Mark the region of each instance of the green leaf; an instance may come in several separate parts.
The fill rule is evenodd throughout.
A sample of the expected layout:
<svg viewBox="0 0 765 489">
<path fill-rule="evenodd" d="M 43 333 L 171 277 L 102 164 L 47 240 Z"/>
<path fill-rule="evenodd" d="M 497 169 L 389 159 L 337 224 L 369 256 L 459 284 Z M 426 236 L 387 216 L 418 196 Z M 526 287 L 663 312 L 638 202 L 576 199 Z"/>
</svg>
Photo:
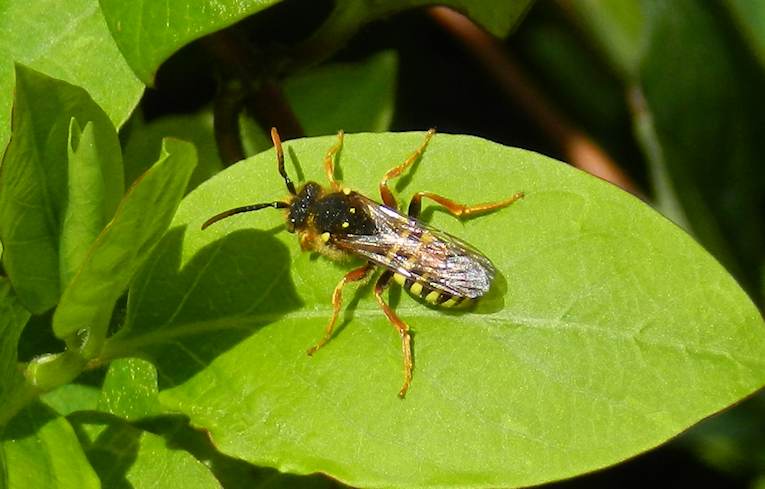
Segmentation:
<svg viewBox="0 0 765 489">
<path fill-rule="evenodd" d="M 606 60 L 625 81 L 638 76 L 642 52 L 644 48 L 647 35 L 646 2 L 639 0 L 625 0 L 606 2 L 595 0 L 582 0 L 577 2 L 571 2 L 565 6 L 575 13 L 576 19 L 582 23 L 585 32 L 591 36 L 595 44 L 604 56 Z"/>
<path fill-rule="evenodd" d="M 132 426 L 114 418 L 107 418 L 86 423 L 82 422 L 82 416 L 77 416 L 77 420 L 86 455 L 101 480 L 103 487 L 169 487 L 202 488 L 221 487 L 208 468 L 186 451 L 175 449 L 169 446 L 164 438 Z"/>
<path fill-rule="evenodd" d="M 47 487 L 81 489 L 100 488 L 99 478 L 88 463 L 76 436 L 68 421 L 40 403 L 35 403 L 24 410 L 8 425 L 0 438 L 0 462 L 5 462 L 0 468 L 0 484 L 10 489 L 21 488 L 38 488 Z"/>
<path fill-rule="evenodd" d="M 501 37 L 506 36 L 519 21 L 531 5 L 534 0 L 494 0 L 478 2 L 466 0 L 390 0 L 383 2 L 375 0 L 339 0 L 334 3 L 334 8 L 322 25 L 296 49 L 294 64 L 298 69 L 318 63 L 327 59 L 350 40 L 362 26 L 375 20 L 388 17 L 405 10 L 432 5 L 445 5 L 464 14 L 495 36 Z"/>
<path fill-rule="evenodd" d="M 470 204 L 498 199 L 523 190 L 527 197 L 508 208 L 463 223 L 440 211 L 426 209 L 423 217 L 442 229 L 466 240 L 491 257 L 500 274 L 495 292 L 472 311 L 444 311 L 422 305 L 394 287 L 390 299 L 397 312 L 413 328 L 416 369 L 407 399 L 397 399 L 402 373 L 400 340 L 365 287 L 346 291 L 346 308 L 334 338 L 310 359 L 304 352 L 320 338 L 331 311 L 330 298 L 336 282 L 354 264 L 337 264 L 301 252 L 294 236 L 284 232 L 283 214 L 269 209 L 233 217 L 201 232 L 200 225 L 212 215 L 230 207 L 281 198 L 285 192 L 271 150 L 228 169 L 190 193 L 180 207 L 172 228 L 143 268 L 130 291 L 127 324 L 105 347 L 104 358 L 134 355 L 151 356 L 160 372 L 160 401 L 166 408 L 188 414 L 194 426 L 205 428 L 222 453 L 298 475 L 320 471 L 351 485 L 398 487 L 492 487 L 525 486 L 568 477 L 625 460 L 651 448 L 760 388 L 765 381 L 763 319 L 744 292 L 716 261 L 682 231 L 635 198 L 602 181 L 537 154 L 466 136 L 436 135 L 419 164 L 397 189 L 406 197 L 424 188 Z M 422 134 L 348 135 L 338 163 L 346 183 L 374 197 L 379 177 L 420 145 Z M 335 138 L 327 137 L 286 142 L 288 172 L 324 182 L 322 157 Z"/>
<path fill-rule="evenodd" d="M 97 0 L 74 0 L 63 2 L 56 0 L 37 0 L 30 2 L 23 0 L 6 0 L 0 7 L 0 50 L 2 62 L 0 66 L 0 143 L 3 142 L 3 123 L 10 120 L 10 107 L 13 83 L 13 61 L 24 64 L 47 75 L 85 88 L 108 115 L 113 124 L 119 127 L 125 122 L 143 94 L 143 84 L 134 76 L 110 34 Z"/>
<path fill-rule="evenodd" d="M 310 136 L 333 134 L 342 128 L 348 132 L 357 132 L 361 131 L 380 132 L 389 129 L 393 114 L 398 61 L 395 51 L 385 51 L 369 58 L 360 63 L 338 63 L 321 66 L 304 74 L 289 78 L 285 81 L 284 88 L 285 93 L 306 134 Z"/>
<path fill-rule="evenodd" d="M 82 125 L 91 121 L 94 136 L 87 139 L 96 145 L 95 154 L 105 155 L 120 151 L 114 128 L 106 115 L 82 89 L 48 77 L 19 65 L 16 72 L 17 83 L 13 125 L 14 136 L 6 151 L 0 173 L 0 238 L 4 244 L 3 262 L 4 268 L 23 304 L 36 315 L 56 304 L 63 285 L 61 281 L 62 265 L 59 259 L 62 229 L 66 219 L 69 187 L 68 178 L 68 136 L 71 119 L 76 119 Z M 105 184 L 104 202 L 110 202 L 121 183 L 121 175 L 115 166 L 119 164 L 119 159 L 112 156 L 99 160 L 104 178 L 116 178 L 120 182 Z M 74 244 L 81 244 L 79 231 L 72 231 L 69 236 L 78 238 Z M 72 265 L 66 263 L 64 275 L 68 275 Z M 72 190 L 79 190 L 76 182 L 72 182 Z M 73 170 L 74 174 L 83 175 L 82 170 Z M 77 197 L 80 202 L 86 197 Z"/>
<path fill-rule="evenodd" d="M 762 263 L 765 258 L 765 225 L 758 216 L 765 193 L 757 176 L 763 147 L 759 129 L 765 125 L 765 97 L 759 88 L 763 83 L 762 58 L 759 64 L 742 46 L 739 34 L 731 30 L 729 19 L 714 6 L 690 0 L 659 2 L 652 0 L 632 0 L 621 2 L 594 2 L 588 1 L 570 3 L 588 33 L 600 47 L 606 59 L 623 77 L 632 110 L 635 133 L 649 166 L 655 201 L 664 214 L 687 229 L 729 269 L 751 293 L 758 289 L 761 278 L 752 263 Z M 728 0 L 728 6 L 756 55 L 762 55 L 755 39 L 758 21 L 765 12 L 757 3 Z M 668 71 L 676 75 L 667 78 Z"/>
<path fill-rule="evenodd" d="M 747 264 L 762 263 L 765 249 L 765 223 L 758 217 L 765 194 L 761 180 L 752 176 L 758 174 L 763 147 L 760 128 L 765 126 L 765 97 L 759 88 L 763 82 L 761 66 L 741 52 L 739 42 L 730 36 L 729 26 L 714 10 L 698 2 L 680 0 L 673 2 L 647 2 L 650 37 L 641 63 L 639 84 L 645 97 L 645 110 L 650 112 L 669 181 L 676 191 L 694 235 L 739 278 L 750 292 L 756 290 L 760 278 L 758 269 Z M 670 71 L 676 74 L 672 78 L 665 75 Z"/>
<path fill-rule="evenodd" d="M 76 120 L 72 117 L 69 128 L 67 193 L 68 199 L 64 213 L 59 245 L 61 276 L 62 284 L 68 284 L 79 267 L 84 261 L 90 246 L 113 215 L 124 192 L 124 177 L 120 149 L 117 144 L 105 145 L 96 142 L 92 123 L 88 122 L 82 131 Z M 118 143 L 115 137 L 109 142 Z"/>
<path fill-rule="evenodd" d="M 101 390 L 96 387 L 75 383 L 70 383 L 61 386 L 49 392 L 44 393 L 41 397 L 42 401 L 62 416 L 68 416 L 78 411 L 93 411 L 97 410 L 99 401 L 101 396 Z"/>
<path fill-rule="evenodd" d="M 244 18 L 277 3 L 280 0 L 249 0 L 245 1 L 233 0 L 170 0 L 163 2 L 144 2 L 137 4 L 120 0 L 100 0 L 100 5 L 115 41 L 127 61 L 139 78 L 148 85 L 152 85 L 154 76 L 159 65 L 186 44 L 205 35 L 231 25 Z"/>
<path fill-rule="evenodd" d="M 110 363 L 108 372 L 103 384 L 101 397 L 98 404 L 98 409 L 103 412 L 107 412 L 126 420 L 133 421 L 151 416 L 163 414 L 158 402 L 157 373 L 155 367 L 150 363 L 144 360 L 133 358 L 119 359 Z"/>
<path fill-rule="evenodd" d="M 21 304 L 13 291 L 9 282 L 6 278 L 0 276 L 0 431 L 4 421 L 14 414 L 16 410 L 20 407 L 16 401 L 22 401 L 16 398 L 23 389 L 24 380 L 17 364 L 17 353 L 18 343 L 23 329 L 29 319 L 30 314 Z"/>
<path fill-rule="evenodd" d="M 758 59 L 761 65 L 765 68 L 765 4 L 758 2 L 754 2 L 747 0 L 728 0 L 725 2 L 740 30 L 744 35 Z"/>
<path fill-rule="evenodd" d="M 88 331 L 87 341 L 83 348 L 83 357 L 90 358 L 97 355 L 103 342 L 115 303 L 127 287 L 135 272 L 164 233 L 183 195 L 196 162 L 196 155 L 193 145 L 180 141 L 167 139 L 159 160 L 142 178 L 137 181 L 123 199 L 114 217 L 88 252 L 87 258 L 72 281 L 62 294 L 61 301 L 53 316 L 53 330 L 59 338 L 67 338 L 82 328 Z"/>
<path fill-rule="evenodd" d="M 192 428 L 185 417 L 168 415 L 159 405 L 157 382 L 157 371 L 151 364 L 141 359 L 130 358 L 115 360 L 110 364 L 99 403 L 99 410 L 138 424 L 145 430 L 161 436 L 165 439 L 165 444 L 177 451 L 182 450 L 189 452 L 197 459 L 205 463 L 224 487 L 245 487 L 265 489 L 292 488 L 321 488 L 336 487 L 339 485 L 321 476 L 306 477 L 292 476 L 280 473 L 272 469 L 257 467 L 240 460 L 225 456 L 216 450 L 206 433 Z"/>
<path fill-rule="evenodd" d="M 223 165 L 220 159 L 213 131 L 213 117 L 211 109 L 207 108 L 194 114 L 186 115 L 173 115 L 156 119 L 145 123 L 141 117 L 136 117 L 130 127 L 124 152 L 126 182 L 132 182 L 153 164 L 160 150 L 163 138 L 172 137 L 193 143 L 198 153 L 198 163 L 190 179 L 188 190 L 192 189 L 222 169 Z"/>
<path fill-rule="evenodd" d="M 381 132 L 389 129 L 393 116 L 398 63 L 397 55 L 391 51 L 385 51 L 356 63 L 336 63 L 326 64 L 287 78 L 283 85 L 285 95 L 306 135 L 315 136 L 334 134 L 341 129 L 347 132 Z M 254 154 L 267 148 L 272 144 L 265 130 L 245 114 L 240 117 L 240 129 L 246 153 Z"/>
</svg>

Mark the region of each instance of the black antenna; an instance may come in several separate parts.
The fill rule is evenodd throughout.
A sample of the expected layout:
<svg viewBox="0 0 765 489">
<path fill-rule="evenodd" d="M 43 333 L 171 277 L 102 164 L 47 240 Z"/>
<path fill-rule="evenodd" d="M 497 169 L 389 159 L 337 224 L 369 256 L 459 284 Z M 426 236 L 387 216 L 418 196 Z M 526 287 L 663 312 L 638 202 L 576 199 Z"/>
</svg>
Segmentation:
<svg viewBox="0 0 765 489">
<path fill-rule="evenodd" d="M 283 177 L 288 190 L 292 195 L 296 195 L 296 190 L 294 185 L 286 173 L 284 165 L 284 156 L 280 137 L 276 128 L 272 126 L 271 131 L 271 136 L 275 149 L 277 158 L 278 170 L 281 176 Z"/>
<path fill-rule="evenodd" d="M 216 222 L 236 214 L 247 212 L 256 211 L 264 208 L 271 207 L 277 209 L 289 208 L 289 204 L 286 202 L 277 201 L 275 202 L 256 204 L 230 209 L 214 216 L 207 220 L 201 227 L 202 231 Z"/>
</svg>

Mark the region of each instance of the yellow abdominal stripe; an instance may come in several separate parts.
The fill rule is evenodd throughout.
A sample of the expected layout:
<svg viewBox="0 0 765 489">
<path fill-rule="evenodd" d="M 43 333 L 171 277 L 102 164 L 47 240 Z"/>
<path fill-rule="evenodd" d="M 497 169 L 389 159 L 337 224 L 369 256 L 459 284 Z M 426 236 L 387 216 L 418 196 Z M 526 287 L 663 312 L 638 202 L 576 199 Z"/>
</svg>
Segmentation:
<svg viewBox="0 0 765 489">
<path fill-rule="evenodd" d="M 394 281 L 403 287 L 405 285 L 406 279 L 404 276 L 398 273 L 395 273 L 394 276 Z"/>
<path fill-rule="evenodd" d="M 458 304 L 460 305 L 469 303 L 470 301 L 466 299 L 460 300 L 460 298 L 455 297 L 451 297 L 447 300 L 439 304 L 438 301 L 441 296 L 441 292 L 433 290 L 428 293 L 424 298 L 429 303 L 442 307 L 453 307 Z M 414 282 L 409 289 L 412 294 L 419 297 L 422 295 L 424 288 L 423 284 L 419 282 Z M 393 277 L 394 281 L 404 288 L 406 288 L 406 284 L 407 278 L 403 275 L 399 273 L 395 273 Z"/>
</svg>

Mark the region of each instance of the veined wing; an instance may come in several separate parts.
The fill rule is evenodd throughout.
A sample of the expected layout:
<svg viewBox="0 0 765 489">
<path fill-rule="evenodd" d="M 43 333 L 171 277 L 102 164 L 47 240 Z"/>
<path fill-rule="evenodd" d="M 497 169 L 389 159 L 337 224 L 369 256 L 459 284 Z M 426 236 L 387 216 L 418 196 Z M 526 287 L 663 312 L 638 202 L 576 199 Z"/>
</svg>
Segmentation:
<svg viewBox="0 0 765 489">
<path fill-rule="evenodd" d="M 375 223 L 377 232 L 367 235 L 346 234 L 333 236 L 333 244 L 339 248 L 362 257 L 391 270 L 409 280 L 423 284 L 435 290 L 459 297 L 474 299 L 483 295 L 488 291 L 495 273 L 492 262 L 468 243 L 415 219 L 402 215 L 359 194 L 355 194 L 358 206 L 372 218 Z"/>
</svg>

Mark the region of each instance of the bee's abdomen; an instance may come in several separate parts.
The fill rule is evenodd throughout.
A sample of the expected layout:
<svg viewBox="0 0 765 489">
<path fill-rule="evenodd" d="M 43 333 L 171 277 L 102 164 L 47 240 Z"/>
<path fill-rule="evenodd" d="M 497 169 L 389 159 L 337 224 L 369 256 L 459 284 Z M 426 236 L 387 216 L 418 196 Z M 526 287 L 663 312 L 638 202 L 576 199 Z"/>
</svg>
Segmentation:
<svg viewBox="0 0 765 489">
<path fill-rule="evenodd" d="M 410 293 L 434 305 L 442 307 L 451 307 L 464 306 L 469 304 L 473 301 L 466 297 L 456 296 L 447 292 L 434 289 L 424 282 L 419 280 L 408 278 L 401 274 L 395 272 L 394 280 Z"/>
</svg>

